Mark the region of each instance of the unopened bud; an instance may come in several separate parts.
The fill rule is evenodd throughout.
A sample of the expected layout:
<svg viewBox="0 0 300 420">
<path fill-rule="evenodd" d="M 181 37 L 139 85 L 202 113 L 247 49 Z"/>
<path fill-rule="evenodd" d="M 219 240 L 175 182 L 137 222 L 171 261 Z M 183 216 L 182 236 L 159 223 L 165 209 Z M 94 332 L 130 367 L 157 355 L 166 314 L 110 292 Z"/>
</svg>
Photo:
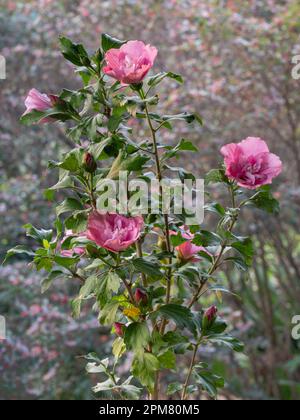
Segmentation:
<svg viewBox="0 0 300 420">
<path fill-rule="evenodd" d="M 53 107 L 59 103 L 63 103 L 63 102 L 58 96 L 54 95 L 50 94 L 52 95 L 48 95 L 50 100 Z"/>
<path fill-rule="evenodd" d="M 141 304 L 147 305 L 148 301 L 148 297 L 147 293 L 142 290 L 139 287 L 135 292 L 135 300 L 137 304 L 143 303 Z"/>
<path fill-rule="evenodd" d="M 158 242 L 157 244 L 158 248 L 159 248 L 163 251 L 167 251 L 167 242 L 165 238 L 161 236 L 159 236 Z"/>
<path fill-rule="evenodd" d="M 90 173 L 94 173 L 95 172 L 97 168 L 97 164 L 92 154 L 88 152 L 86 152 L 83 157 L 83 160 L 82 165 L 85 171 Z"/>
<path fill-rule="evenodd" d="M 124 335 L 125 324 L 120 323 L 116 322 L 115 324 L 114 322 L 114 326 L 116 334 L 120 337 L 123 337 Z"/>
<path fill-rule="evenodd" d="M 211 328 L 215 321 L 217 317 L 218 310 L 216 306 L 213 306 L 209 308 L 204 314 L 202 322 L 202 327 L 203 331 L 207 331 L 210 327 Z"/>
</svg>

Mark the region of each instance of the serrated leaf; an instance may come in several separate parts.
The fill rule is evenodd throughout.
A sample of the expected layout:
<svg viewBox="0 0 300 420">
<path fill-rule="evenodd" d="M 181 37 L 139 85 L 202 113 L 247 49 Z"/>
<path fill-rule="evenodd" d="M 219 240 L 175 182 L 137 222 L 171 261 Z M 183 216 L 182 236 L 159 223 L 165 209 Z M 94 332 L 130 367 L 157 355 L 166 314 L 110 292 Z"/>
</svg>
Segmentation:
<svg viewBox="0 0 300 420">
<path fill-rule="evenodd" d="M 206 175 L 205 180 L 206 185 L 219 183 L 223 183 L 228 184 L 229 182 L 229 181 L 225 173 L 225 170 L 221 169 L 213 169 Z"/>
<path fill-rule="evenodd" d="M 238 339 L 228 335 L 219 335 L 215 334 L 217 335 L 209 335 L 208 340 L 212 343 L 229 347 L 232 350 L 236 352 L 243 352 L 244 350 L 244 344 L 239 340 Z"/>
<path fill-rule="evenodd" d="M 202 370 L 202 369 L 199 371 L 194 373 L 194 377 L 195 379 L 197 384 L 201 386 L 202 389 L 208 393 L 211 397 L 216 398 L 218 393 L 218 388 L 223 388 L 225 384 L 224 379 L 219 376 L 218 376 L 207 370 Z"/>
<path fill-rule="evenodd" d="M 176 367 L 176 357 L 173 351 L 172 350 L 168 350 L 158 356 L 158 359 L 160 363 L 161 368 L 164 369 L 175 369 Z"/>
<path fill-rule="evenodd" d="M 117 319 L 117 314 L 120 304 L 118 301 L 113 301 L 106 304 L 101 311 L 99 317 L 100 322 L 102 325 L 111 326 Z"/>
<path fill-rule="evenodd" d="M 142 385 L 146 386 L 149 391 L 152 392 L 154 387 L 155 379 L 155 375 L 159 368 L 159 362 L 157 358 L 153 354 L 144 352 L 139 352 L 135 357 L 133 361 L 132 368 L 132 372 L 135 377 L 139 379 Z"/>
<path fill-rule="evenodd" d="M 161 83 L 165 78 L 169 78 L 176 81 L 178 83 L 182 84 L 184 81 L 181 75 L 170 72 L 162 72 L 155 75 L 148 80 L 148 84 L 150 87 L 154 87 Z"/>
<path fill-rule="evenodd" d="M 268 213 L 277 215 L 280 211 L 280 205 L 278 201 L 273 197 L 270 186 L 265 186 L 267 187 L 262 187 L 261 191 L 256 194 L 252 200 L 250 200 L 249 204 L 254 206 L 259 209 L 267 212 Z"/>
<path fill-rule="evenodd" d="M 127 348 L 136 351 L 145 347 L 146 347 L 149 342 L 150 338 L 150 332 L 148 327 L 146 323 L 145 322 L 141 323 L 137 322 L 134 322 L 127 327 L 125 332 L 124 339 Z"/>
<path fill-rule="evenodd" d="M 112 347 L 112 351 L 115 358 L 117 359 L 121 358 L 124 353 L 126 350 L 126 346 L 123 339 L 120 337 L 118 337 L 114 342 Z"/>
<path fill-rule="evenodd" d="M 151 260 L 151 261 L 144 258 L 137 258 L 132 261 L 132 263 L 135 268 L 138 272 L 141 272 L 151 277 L 159 278 L 162 277 L 162 273 L 160 270 L 160 265 L 155 262 Z"/>
<path fill-rule="evenodd" d="M 198 246 L 209 247 L 219 246 L 221 244 L 222 240 L 218 235 L 212 232 L 201 230 L 200 233 L 196 234 L 192 242 L 194 244 Z"/>
<path fill-rule="evenodd" d="M 231 244 L 231 247 L 237 250 L 244 258 L 246 265 L 250 267 L 252 265 L 254 254 L 254 249 L 253 242 L 251 238 L 239 238 L 239 240 Z"/>
<path fill-rule="evenodd" d="M 126 41 L 123 41 L 113 37 L 107 34 L 102 34 L 101 44 L 102 46 L 103 51 L 106 52 L 110 50 L 111 49 L 119 49 L 122 45 L 126 43 Z"/>
<path fill-rule="evenodd" d="M 8 251 L 7 252 L 6 256 L 3 262 L 4 265 L 8 259 L 15 255 L 22 254 L 24 254 L 28 256 L 33 257 L 35 256 L 35 253 L 29 250 L 24 246 L 19 245 L 14 248 L 13 248 Z"/>
<path fill-rule="evenodd" d="M 167 395 L 170 396 L 171 396 L 178 392 L 181 392 L 183 388 L 183 385 L 178 382 L 170 384 L 169 383 L 167 390 Z"/>
<path fill-rule="evenodd" d="M 59 216 L 67 212 L 71 212 L 85 209 L 83 207 L 83 206 L 80 201 L 79 201 L 74 198 L 70 198 L 70 197 L 66 199 L 60 204 L 60 205 L 56 207 L 56 212 L 57 216 Z"/>
<path fill-rule="evenodd" d="M 170 304 L 161 306 L 158 310 L 153 313 L 154 316 L 160 315 L 164 318 L 173 320 L 179 328 L 186 328 L 193 332 L 194 334 L 195 330 L 195 324 L 193 318 L 192 312 L 187 308 L 183 306 L 176 304 Z"/>
<path fill-rule="evenodd" d="M 64 276 L 66 274 L 61 271 L 56 270 L 56 271 L 51 272 L 49 276 L 41 281 L 41 292 L 42 294 L 46 292 L 51 286 L 54 280 Z"/>
</svg>

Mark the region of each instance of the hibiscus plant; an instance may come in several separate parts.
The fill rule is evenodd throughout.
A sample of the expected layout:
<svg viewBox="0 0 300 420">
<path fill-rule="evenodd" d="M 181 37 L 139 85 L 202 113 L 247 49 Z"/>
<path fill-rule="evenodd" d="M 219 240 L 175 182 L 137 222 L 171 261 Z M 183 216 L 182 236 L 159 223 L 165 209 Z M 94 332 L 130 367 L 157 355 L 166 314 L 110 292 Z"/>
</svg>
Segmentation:
<svg viewBox="0 0 300 420">
<path fill-rule="evenodd" d="M 116 398 L 133 399 L 142 398 L 145 390 L 153 400 L 169 395 L 186 400 L 204 391 L 214 399 L 225 381 L 213 372 L 210 366 L 201 362 L 201 350 L 206 346 L 224 345 L 237 352 L 243 351 L 243 343 L 226 332 L 228 327 L 215 306 L 203 308 L 203 296 L 215 296 L 218 302 L 222 293 L 227 292 L 217 274 L 228 264 L 234 264 L 238 270 L 247 271 L 251 265 L 254 249 L 251 239 L 237 235 L 236 228 L 241 212 L 246 207 L 255 207 L 270 213 L 278 212 L 279 207 L 271 192 L 270 185 L 283 168 L 280 159 L 269 152 L 267 144 L 259 138 L 250 137 L 238 144 L 225 145 L 220 152 L 226 160 L 220 167 L 209 172 L 205 179 L 206 190 L 215 185 L 228 193 L 230 205 L 213 202 L 206 202 L 205 211 L 217 217 L 216 228 L 211 231 L 203 229 L 203 225 L 187 223 L 188 214 L 176 214 L 172 206 L 167 213 L 162 207 L 163 191 L 160 181 L 176 176 L 182 181 L 196 179 L 195 175 L 173 165 L 182 153 L 195 153 L 198 149 L 190 140 L 182 139 L 174 146 L 164 143 L 164 131 L 173 129 L 178 121 L 202 125 L 200 115 L 185 112 L 174 115 L 161 115 L 157 109 L 159 98 L 157 91 L 159 85 L 169 79 L 177 83 L 184 83 L 181 76 L 171 72 L 163 72 L 149 76 L 158 52 L 156 48 L 139 41 L 121 41 L 104 34 L 98 51 L 90 56 L 85 48 L 64 37 L 60 41 L 63 56 L 72 63 L 83 84 L 77 91 L 63 90 L 60 95 L 42 94 L 33 88 L 25 102 L 27 110 L 20 120 L 25 124 L 39 123 L 48 124 L 58 122 L 66 124 L 66 134 L 75 147 L 48 167 L 59 171 L 59 181 L 45 192 L 46 198 L 51 201 L 59 200 L 56 210 L 56 219 L 53 229 L 45 230 L 26 224 L 27 235 L 37 242 L 34 251 L 20 246 L 8 251 L 8 257 L 21 253 L 27 254 L 38 271 L 44 270 L 46 274 L 41 286 L 43 294 L 60 279 L 78 282 L 78 295 L 71 303 L 73 316 L 79 319 L 82 307 L 88 299 L 94 301 L 93 309 L 101 325 L 109 328 L 114 336 L 111 359 L 100 360 L 95 353 L 86 356 L 88 373 L 99 375 L 99 382 L 93 389 L 100 397 L 112 393 Z M 144 203 L 143 211 L 124 214 L 104 210 L 105 196 L 108 200 L 107 189 L 103 189 L 104 181 L 117 181 L 124 171 L 132 178 L 151 184 L 152 178 L 160 182 L 156 193 L 158 211 L 153 212 L 150 205 Z M 131 372 L 125 381 L 117 377 L 118 368 L 128 353 L 131 358 Z M 176 369 L 178 357 L 187 361 L 186 370 L 180 372 Z M 137 140 L 136 132 L 142 126 L 146 131 L 141 140 Z M 164 374 L 166 370 L 172 371 L 172 376 L 178 379 L 171 383 Z M 122 201 L 121 194 L 125 191 L 118 191 L 117 201 Z M 127 191 L 128 201 L 132 198 L 133 191 Z M 166 390 L 162 384 L 167 382 Z"/>
</svg>

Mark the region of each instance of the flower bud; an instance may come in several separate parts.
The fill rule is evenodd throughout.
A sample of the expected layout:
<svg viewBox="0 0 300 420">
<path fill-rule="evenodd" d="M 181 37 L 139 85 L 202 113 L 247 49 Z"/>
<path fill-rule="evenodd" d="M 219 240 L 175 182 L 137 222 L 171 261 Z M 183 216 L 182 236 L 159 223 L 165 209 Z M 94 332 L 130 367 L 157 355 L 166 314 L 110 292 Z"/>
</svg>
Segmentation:
<svg viewBox="0 0 300 420">
<path fill-rule="evenodd" d="M 204 314 L 202 322 L 202 327 L 203 331 L 206 331 L 211 328 L 215 321 L 217 317 L 218 310 L 216 306 L 213 306 L 209 308 Z"/>
<path fill-rule="evenodd" d="M 147 293 L 142 290 L 143 289 L 138 288 L 135 292 L 135 300 L 137 304 L 141 304 L 142 303 L 143 305 L 147 305 L 148 301 L 148 297 Z"/>
<path fill-rule="evenodd" d="M 123 168 L 124 161 L 126 160 L 126 154 L 122 149 L 119 153 L 119 154 L 116 159 L 115 159 L 109 172 L 107 176 L 107 179 L 113 179 L 111 180 L 118 179 L 119 177 L 120 171 L 125 170 L 125 168 Z"/>
<path fill-rule="evenodd" d="M 158 242 L 157 244 L 158 248 L 159 248 L 163 251 L 167 251 L 167 242 L 165 238 L 161 236 L 159 236 Z"/>
<path fill-rule="evenodd" d="M 124 332 L 125 324 L 120 323 L 116 322 L 115 324 L 114 322 L 114 326 L 116 334 L 120 337 L 123 337 L 124 336 Z"/>
<path fill-rule="evenodd" d="M 82 165 L 85 171 L 90 173 L 94 173 L 95 172 L 97 168 L 97 164 L 92 154 L 88 152 L 86 152 L 83 157 Z"/>
</svg>

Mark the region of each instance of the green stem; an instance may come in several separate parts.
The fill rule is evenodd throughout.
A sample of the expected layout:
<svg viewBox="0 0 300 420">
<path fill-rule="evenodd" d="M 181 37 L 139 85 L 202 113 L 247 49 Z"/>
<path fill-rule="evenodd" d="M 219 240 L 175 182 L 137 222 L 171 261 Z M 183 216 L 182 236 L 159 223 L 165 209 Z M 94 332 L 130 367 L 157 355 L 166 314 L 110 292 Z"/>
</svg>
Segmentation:
<svg viewBox="0 0 300 420">
<path fill-rule="evenodd" d="M 160 160 L 155 128 L 153 126 L 149 112 L 148 105 L 149 104 L 145 103 L 145 109 L 146 117 L 151 133 L 153 146 L 153 150 L 155 158 L 156 166 L 156 175 L 158 180 L 160 184 L 159 189 L 161 199 L 163 196 L 163 190 L 161 182 L 163 178 Z M 166 304 L 170 303 L 171 297 L 172 273 L 172 257 L 170 257 L 169 262 L 169 267 L 166 274 L 167 283 L 166 298 Z M 170 235 L 169 218 L 167 214 L 164 214 L 165 235 L 167 251 L 170 255 L 172 251 Z M 159 399 L 160 374 L 157 371 L 155 382 L 154 391 L 150 398 L 153 400 Z M 163 335 L 167 324 L 167 320 L 163 319 L 160 329 L 160 334 Z M 141 99 L 145 100 L 146 96 L 142 88 L 139 92 Z"/>
<path fill-rule="evenodd" d="M 190 380 L 193 370 L 196 360 L 197 353 L 199 348 L 200 347 L 203 336 L 201 336 L 197 344 L 194 345 L 194 350 L 188 373 L 183 389 L 181 397 L 181 400 L 186 400 L 187 398 L 187 390 Z"/>
<path fill-rule="evenodd" d="M 201 294 L 202 291 L 209 278 L 209 276 L 212 276 L 219 267 L 221 261 L 224 253 L 228 245 L 228 240 L 226 240 L 222 245 L 220 252 L 218 256 L 214 261 L 208 273 L 208 277 L 205 281 L 201 283 L 197 291 L 191 300 L 188 306 L 190 309 L 198 299 Z M 239 210 L 241 207 L 241 205 L 237 207 L 236 206 L 235 187 L 236 186 L 232 185 L 230 187 L 229 186 L 232 203 L 232 208 Z M 231 234 L 238 220 L 238 218 L 237 217 L 233 217 L 229 227 L 227 231 Z"/>
<path fill-rule="evenodd" d="M 143 257 L 142 244 L 141 240 L 138 240 L 136 244 L 137 255 L 140 259 L 141 258 Z M 148 284 L 146 275 L 143 273 L 141 273 L 142 282 L 144 287 L 148 287 Z"/>
<path fill-rule="evenodd" d="M 160 197 L 164 196 L 163 195 L 163 189 L 161 183 L 162 179 L 163 179 L 160 161 L 159 154 L 155 128 L 154 128 L 151 120 L 147 103 L 145 103 L 145 109 L 146 117 L 151 133 L 154 150 L 156 165 L 157 178 L 160 183 Z M 165 235 L 167 250 L 168 254 L 172 252 L 171 242 L 170 237 L 169 218 L 167 214 L 164 214 L 165 231 Z M 169 263 L 170 267 L 167 274 L 167 286 L 166 301 L 167 305 L 170 301 L 171 295 L 172 269 L 171 267 L 172 263 L 172 259 L 170 256 Z M 163 335 L 165 328 L 166 324 L 166 320 L 164 320 L 161 327 L 161 332 Z M 141 99 L 146 99 L 145 92 L 141 89 L 140 93 Z"/>
</svg>

